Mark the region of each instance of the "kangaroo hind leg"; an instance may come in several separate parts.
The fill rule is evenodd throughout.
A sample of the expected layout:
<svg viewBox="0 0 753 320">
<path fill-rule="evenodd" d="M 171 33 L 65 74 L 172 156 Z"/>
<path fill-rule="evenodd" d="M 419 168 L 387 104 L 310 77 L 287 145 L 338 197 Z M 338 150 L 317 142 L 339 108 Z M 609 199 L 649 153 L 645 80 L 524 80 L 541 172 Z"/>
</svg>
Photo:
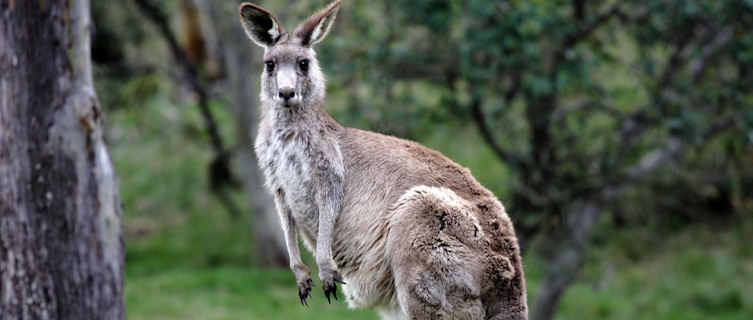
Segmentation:
<svg viewBox="0 0 753 320">
<path fill-rule="evenodd" d="M 485 313 L 480 297 L 480 287 L 477 276 L 482 267 L 479 262 L 478 255 L 481 236 L 481 231 L 475 218 L 470 212 L 470 204 L 449 189 L 423 186 L 410 188 L 391 209 L 390 233 L 388 240 L 388 250 L 391 260 L 398 300 L 404 313 L 412 319 L 484 319 Z"/>
</svg>

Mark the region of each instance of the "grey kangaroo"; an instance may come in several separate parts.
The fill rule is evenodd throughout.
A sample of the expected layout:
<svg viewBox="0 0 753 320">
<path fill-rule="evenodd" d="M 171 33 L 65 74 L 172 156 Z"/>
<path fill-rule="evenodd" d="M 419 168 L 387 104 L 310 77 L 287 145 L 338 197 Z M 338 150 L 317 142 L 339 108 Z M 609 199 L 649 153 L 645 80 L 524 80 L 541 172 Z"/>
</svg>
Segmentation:
<svg viewBox="0 0 753 320">
<path fill-rule="evenodd" d="M 272 13 L 251 3 L 243 3 L 239 8 L 242 25 L 249 38 L 264 49 L 264 67 L 261 77 L 261 118 L 255 146 L 258 162 L 266 178 L 266 187 L 273 196 L 285 236 L 291 268 L 296 277 L 301 303 L 307 305 L 313 283 L 308 269 L 301 259 L 297 236 L 301 236 L 306 247 L 314 253 L 321 284 L 329 302 L 331 294 L 337 300 L 337 283 L 341 284 L 349 307 L 375 308 L 383 319 L 527 319 L 526 289 L 518 243 L 512 224 L 503 206 L 492 193 L 477 182 L 468 170 L 435 151 L 407 140 L 342 126 L 324 111 L 325 97 L 325 80 L 312 47 L 326 36 L 335 19 L 339 4 L 338 0 L 313 15 L 289 33 Z"/>
</svg>

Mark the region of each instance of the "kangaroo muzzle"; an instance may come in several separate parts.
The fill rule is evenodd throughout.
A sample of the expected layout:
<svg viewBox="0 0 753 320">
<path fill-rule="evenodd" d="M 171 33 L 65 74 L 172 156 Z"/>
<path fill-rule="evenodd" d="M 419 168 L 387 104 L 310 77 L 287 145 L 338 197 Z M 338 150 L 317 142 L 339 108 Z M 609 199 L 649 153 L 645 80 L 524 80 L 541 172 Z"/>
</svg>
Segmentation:
<svg viewBox="0 0 753 320">
<path fill-rule="evenodd" d="M 277 84 L 278 92 L 275 98 L 277 102 L 281 105 L 285 107 L 290 107 L 298 105 L 300 101 L 300 94 L 296 93 L 297 76 L 294 70 L 287 69 L 283 69 L 278 71 L 277 76 Z"/>
</svg>

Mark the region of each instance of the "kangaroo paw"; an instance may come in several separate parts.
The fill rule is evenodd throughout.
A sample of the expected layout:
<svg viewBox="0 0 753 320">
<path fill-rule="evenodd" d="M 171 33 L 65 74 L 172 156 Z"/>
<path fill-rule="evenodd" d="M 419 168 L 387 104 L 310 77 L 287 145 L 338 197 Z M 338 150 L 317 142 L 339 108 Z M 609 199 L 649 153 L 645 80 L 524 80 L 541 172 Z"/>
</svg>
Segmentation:
<svg viewBox="0 0 753 320">
<path fill-rule="evenodd" d="M 331 304 L 330 295 L 331 293 L 335 300 L 338 300 L 337 293 L 337 283 L 346 284 L 340 275 L 337 271 L 331 271 L 327 277 L 321 279 L 322 286 L 326 297 L 329 303 Z"/>
<path fill-rule="evenodd" d="M 307 302 L 308 298 L 311 298 L 311 287 L 315 286 L 312 280 L 313 279 L 308 279 L 302 283 L 299 283 L 299 297 L 302 305 L 304 305 L 308 308 L 308 304 Z"/>
</svg>

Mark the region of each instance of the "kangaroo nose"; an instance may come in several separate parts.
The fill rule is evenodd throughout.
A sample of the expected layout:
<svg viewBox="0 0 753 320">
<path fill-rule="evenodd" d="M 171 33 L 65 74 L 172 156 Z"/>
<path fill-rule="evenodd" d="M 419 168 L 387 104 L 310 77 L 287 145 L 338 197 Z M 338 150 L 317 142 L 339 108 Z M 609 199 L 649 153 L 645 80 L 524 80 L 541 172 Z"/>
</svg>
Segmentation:
<svg viewBox="0 0 753 320">
<path fill-rule="evenodd" d="M 279 91 L 279 97 L 286 101 L 292 99 L 294 96 L 295 98 L 295 93 L 294 89 L 289 87 L 284 87 L 286 88 L 281 88 Z"/>
</svg>

